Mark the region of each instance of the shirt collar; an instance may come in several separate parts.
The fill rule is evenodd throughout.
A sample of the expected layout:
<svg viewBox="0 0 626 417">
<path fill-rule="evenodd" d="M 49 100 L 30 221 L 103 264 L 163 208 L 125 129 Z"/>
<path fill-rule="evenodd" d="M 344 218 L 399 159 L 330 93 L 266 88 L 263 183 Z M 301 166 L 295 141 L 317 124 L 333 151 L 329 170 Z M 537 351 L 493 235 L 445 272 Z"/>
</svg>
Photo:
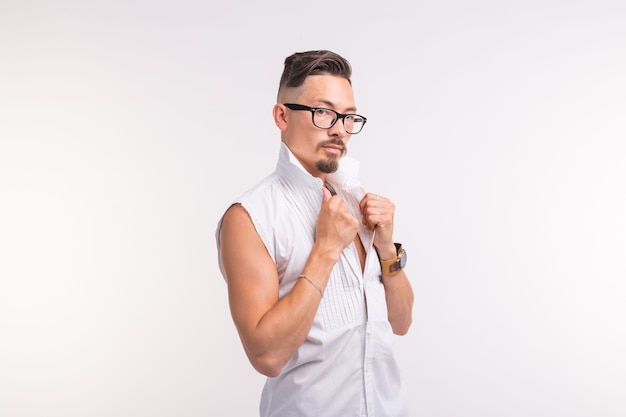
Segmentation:
<svg viewBox="0 0 626 417">
<path fill-rule="evenodd" d="M 277 171 L 284 177 L 295 183 L 312 187 L 318 187 L 322 185 L 321 179 L 314 177 L 307 171 L 293 154 L 284 142 L 281 141 L 279 159 L 277 165 Z M 336 187 L 344 188 L 360 185 L 357 178 L 360 164 L 356 159 L 347 156 L 341 158 L 338 169 L 335 173 L 327 174 L 326 180 Z"/>
</svg>

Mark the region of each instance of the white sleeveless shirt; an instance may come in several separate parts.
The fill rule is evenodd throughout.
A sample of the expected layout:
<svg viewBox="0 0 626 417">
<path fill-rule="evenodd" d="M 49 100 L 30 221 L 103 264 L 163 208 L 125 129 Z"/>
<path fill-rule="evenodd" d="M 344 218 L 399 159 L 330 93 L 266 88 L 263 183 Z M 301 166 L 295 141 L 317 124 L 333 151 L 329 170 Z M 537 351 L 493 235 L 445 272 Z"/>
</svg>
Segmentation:
<svg viewBox="0 0 626 417">
<path fill-rule="evenodd" d="M 261 398 L 260 413 L 261 417 L 305 417 L 361 417 L 408 417 L 408 402 L 391 346 L 393 334 L 387 316 L 387 307 L 379 260 L 373 244 L 373 234 L 361 226 L 358 233 L 367 253 L 363 274 L 355 243 L 350 244 L 342 253 L 332 272 L 310 331 L 305 341 L 287 363 L 279 376 L 267 379 Z M 248 212 L 259 235 L 277 266 L 280 299 L 291 290 L 302 271 L 314 243 L 316 223 L 323 196 L 322 181 L 306 171 L 282 142 L 276 170 L 237 200 Z M 359 203 L 365 194 L 357 180 L 358 162 L 348 157 L 343 157 L 338 172 L 327 175 L 326 179 L 351 210 L 356 218 L 360 220 Z M 218 248 L 221 219 L 216 234 Z"/>
</svg>

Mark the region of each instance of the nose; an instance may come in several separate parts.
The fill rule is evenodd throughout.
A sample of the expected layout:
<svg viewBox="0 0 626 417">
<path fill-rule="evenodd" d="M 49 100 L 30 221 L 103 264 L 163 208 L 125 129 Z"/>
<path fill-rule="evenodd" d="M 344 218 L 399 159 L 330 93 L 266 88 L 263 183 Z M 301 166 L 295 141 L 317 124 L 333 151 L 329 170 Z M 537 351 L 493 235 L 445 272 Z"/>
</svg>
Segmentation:
<svg viewBox="0 0 626 417">
<path fill-rule="evenodd" d="M 332 127 L 328 129 L 328 132 L 329 136 L 339 137 L 343 137 L 349 134 L 346 132 L 342 118 L 338 118 L 335 123 Z"/>
</svg>

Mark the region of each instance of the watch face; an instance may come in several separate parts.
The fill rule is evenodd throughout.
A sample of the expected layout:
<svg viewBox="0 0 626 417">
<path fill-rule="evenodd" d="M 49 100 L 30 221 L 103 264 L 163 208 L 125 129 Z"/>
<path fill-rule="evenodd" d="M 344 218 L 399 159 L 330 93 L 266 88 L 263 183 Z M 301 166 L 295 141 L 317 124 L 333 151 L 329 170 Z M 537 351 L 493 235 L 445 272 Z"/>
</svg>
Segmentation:
<svg viewBox="0 0 626 417">
<path fill-rule="evenodd" d="M 404 268 L 406 263 L 406 252 L 402 248 L 398 253 L 398 255 L 395 262 L 389 266 L 390 273 L 391 272 L 393 272 L 398 271 Z"/>
</svg>

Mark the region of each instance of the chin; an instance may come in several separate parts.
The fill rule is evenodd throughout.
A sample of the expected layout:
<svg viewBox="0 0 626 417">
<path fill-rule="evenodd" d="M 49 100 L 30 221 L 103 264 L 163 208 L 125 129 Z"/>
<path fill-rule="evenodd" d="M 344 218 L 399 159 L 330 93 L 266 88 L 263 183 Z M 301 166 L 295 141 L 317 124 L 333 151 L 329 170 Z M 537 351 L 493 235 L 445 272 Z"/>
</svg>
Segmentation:
<svg viewBox="0 0 626 417">
<path fill-rule="evenodd" d="M 339 167 L 339 160 L 337 159 L 334 159 L 330 160 L 326 160 L 318 161 L 316 165 L 319 171 L 324 173 L 329 174 L 333 173 L 337 171 Z"/>
</svg>

